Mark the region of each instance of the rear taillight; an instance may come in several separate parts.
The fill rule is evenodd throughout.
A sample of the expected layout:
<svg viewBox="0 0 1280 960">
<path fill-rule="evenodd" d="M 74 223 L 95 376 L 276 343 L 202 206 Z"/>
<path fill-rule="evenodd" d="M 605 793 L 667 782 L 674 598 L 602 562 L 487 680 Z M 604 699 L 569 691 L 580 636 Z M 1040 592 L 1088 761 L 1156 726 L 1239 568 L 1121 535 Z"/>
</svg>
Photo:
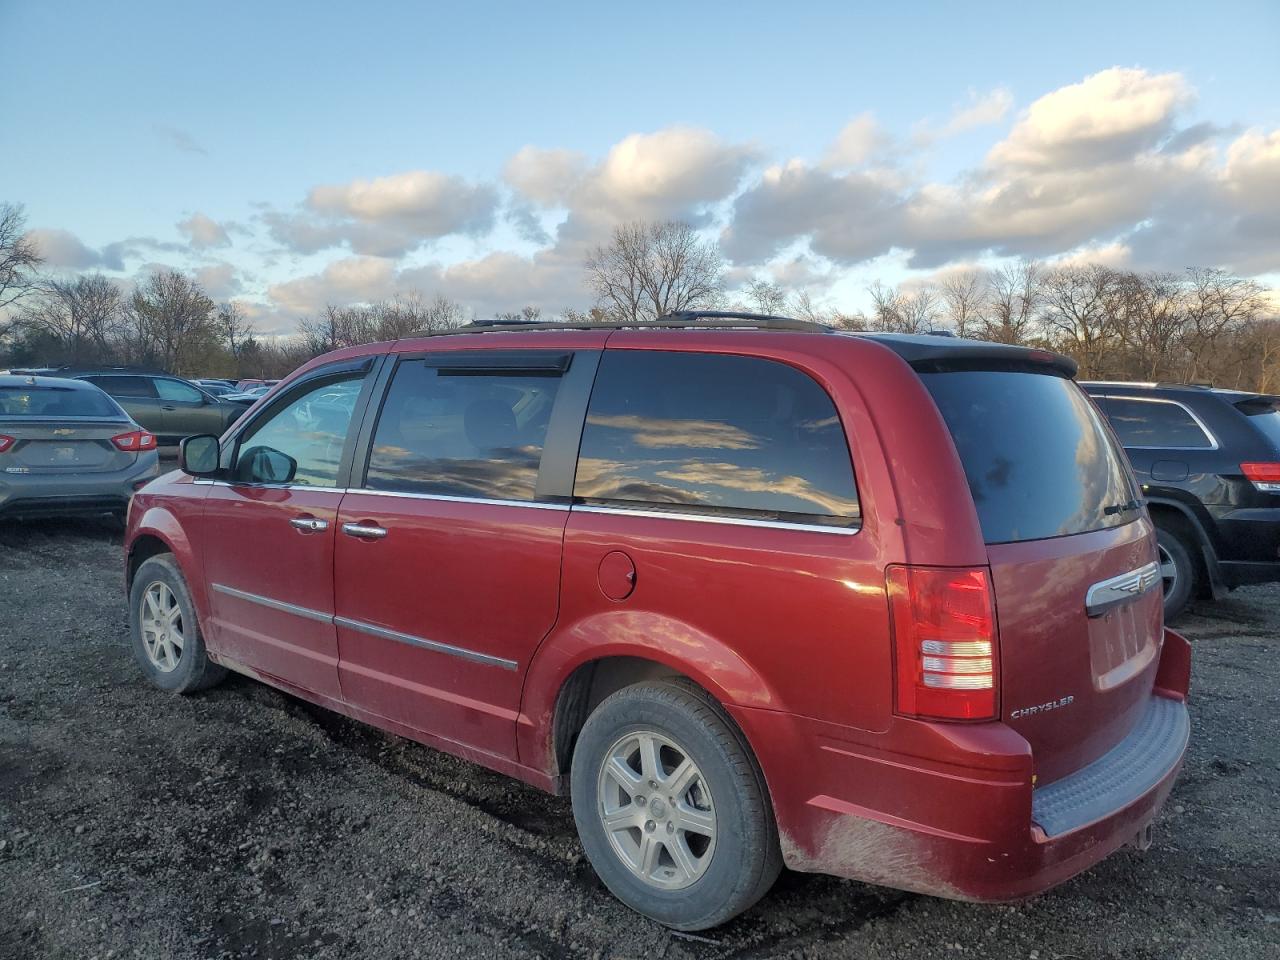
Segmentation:
<svg viewBox="0 0 1280 960">
<path fill-rule="evenodd" d="M 1262 492 L 1273 493 L 1280 493 L 1280 463 L 1268 462 L 1252 462 L 1239 464 L 1244 476 L 1252 482 L 1256 489 Z"/>
<path fill-rule="evenodd" d="M 0 435 L 0 453 L 4 453 L 10 449 L 16 441 L 13 437 L 5 435 Z"/>
<path fill-rule="evenodd" d="M 998 667 L 994 609 L 988 573 L 984 568 L 965 569 L 891 565 L 885 571 L 895 649 L 896 711 L 902 715 L 945 720 L 989 720 L 998 717 Z"/>
<path fill-rule="evenodd" d="M 113 437 L 111 442 L 120 450 L 128 452 L 136 452 L 156 449 L 157 441 L 156 436 L 144 430 L 139 430 L 126 433 Z"/>
</svg>

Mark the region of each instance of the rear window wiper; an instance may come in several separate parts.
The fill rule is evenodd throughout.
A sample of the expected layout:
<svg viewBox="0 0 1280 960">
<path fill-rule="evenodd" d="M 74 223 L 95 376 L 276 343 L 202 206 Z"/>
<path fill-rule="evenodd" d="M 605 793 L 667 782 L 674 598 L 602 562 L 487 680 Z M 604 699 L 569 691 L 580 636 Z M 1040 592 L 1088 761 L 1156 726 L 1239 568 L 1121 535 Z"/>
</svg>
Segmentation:
<svg viewBox="0 0 1280 960">
<path fill-rule="evenodd" d="M 1103 509 L 1103 514 L 1108 516 L 1141 509 L 1142 503 L 1140 500 L 1131 500 L 1126 502 L 1105 506 Z"/>
</svg>

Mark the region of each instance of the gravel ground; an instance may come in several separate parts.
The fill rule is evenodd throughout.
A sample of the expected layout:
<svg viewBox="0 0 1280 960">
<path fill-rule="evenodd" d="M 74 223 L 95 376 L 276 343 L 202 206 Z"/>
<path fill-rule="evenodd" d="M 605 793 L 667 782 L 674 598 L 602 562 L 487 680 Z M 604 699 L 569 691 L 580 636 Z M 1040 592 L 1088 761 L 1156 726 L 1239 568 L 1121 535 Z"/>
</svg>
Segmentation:
<svg viewBox="0 0 1280 960">
<path fill-rule="evenodd" d="M 1248 589 L 1178 625 L 1195 641 L 1192 750 L 1148 853 L 1123 852 L 1046 896 L 1014 908 L 959 904 L 817 876 L 784 874 L 771 895 L 746 915 L 700 939 L 674 934 L 627 911 L 604 891 L 579 851 L 568 802 L 320 710 L 239 677 L 191 699 L 167 696 L 144 684 L 128 653 L 117 528 L 91 522 L 0 526 L 0 958 L 430 957 L 818 957 L 1205 958 L 1280 958 L 1280 698 L 1276 650 L 1280 621 L 1280 588 Z"/>
</svg>

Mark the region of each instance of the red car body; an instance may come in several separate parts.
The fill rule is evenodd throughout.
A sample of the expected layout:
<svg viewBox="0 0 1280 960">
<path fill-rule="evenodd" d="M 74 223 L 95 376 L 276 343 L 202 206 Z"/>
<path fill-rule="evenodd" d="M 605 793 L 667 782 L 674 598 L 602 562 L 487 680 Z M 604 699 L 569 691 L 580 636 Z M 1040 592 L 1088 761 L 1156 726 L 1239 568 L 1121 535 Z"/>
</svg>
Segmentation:
<svg viewBox="0 0 1280 960">
<path fill-rule="evenodd" d="M 1144 834 L 1170 790 L 1182 760 L 1190 666 L 1187 641 L 1163 628 L 1160 591 L 1144 590 L 1099 617 L 1085 613 L 1089 586 L 1136 571 L 1156 558 L 1151 522 L 1141 510 L 1129 522 L 1070 536 L 988 545 L 949 426 L 909 360 L 877 338 L 751 331 L 510 331 L 424 338 L 347 349 L 313 361 L 272 391 L 279 398 L 310 373 L 333 363 L 453 351 L 680 351 L 768 357 L 815 379 L 836 404 L 849 445 L 863 515 L 856 533 L 590 510 L 570 501 L 518 505 L 461 498 L 410 498 L 361 489 L 357 476 L 333 489 L 199 481 L 174 471 L 134 497 L 126 540 L 130 574 L 150 554 L 172 552 L 192 589 L 210 659 L 308 700 L 559 793 L 565 788 L 575 685 L 589 671 L 628 678 L 680 673 L 708 691 L 735 720 L 764 772 L 786 865 L 948 897 L 989 901 L 1020 899 L 1061 882 Z M 978 722 L 934 719 L 904 712 L 888 569 L 975 571 L 994 602 L 995 712 Z M 1052 831 L 1037 822 L 1037 804 L 1053 784 L 1071 784 L 1105 804 Z M 1158 715 L 1184 731 L 1140 785 L 1115 784 L 1143 762 L 1145 728 Z M 382 540 L 340 535 L 353 522 L 390 531 Z M 357 455 L 368 445 L 369 417 L 352 428 Z M 298 518 L 328 522 L 323 531 L 299 529 Z M 385 378 L 373 373 L 371 411 Z M 431 647 L 408 645 L 404 637 L 430 637 Z"/>
</svg>

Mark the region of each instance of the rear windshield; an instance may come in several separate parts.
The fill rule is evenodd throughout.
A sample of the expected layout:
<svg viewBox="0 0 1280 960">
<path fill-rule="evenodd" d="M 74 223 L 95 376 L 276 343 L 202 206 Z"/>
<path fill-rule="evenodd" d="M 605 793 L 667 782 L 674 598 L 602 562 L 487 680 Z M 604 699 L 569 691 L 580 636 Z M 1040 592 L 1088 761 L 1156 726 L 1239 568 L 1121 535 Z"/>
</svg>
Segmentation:
<svg viewBox="0 0 1280 960">
<path fill-rule="evenodd" d="M 110 398 L 100 391 L 93 389 L 37 386 L 0 386 L 0 417 L 87 418 L 123 419 L 123 412 Z"/>
<path fill-rule="evenodd" d="M 1001 543 L 1065 536 L 1124 524 L 1137 518 L 1136 494 L 1124 456 L 1114 444 L 1091 403 L 1073 381 L 1046 374 L 997 371 L 964 371 L 921 374 L 951 432 L 967 477 L 986 542 Z"/>
<path fill-rule="evenodd" d="M 1259 429 L 1279 452 L 1280 450 L 1280 402 L 1269 398 L 1258 398 L 1260 399 L 1245 401 L 1237 404 L 1237 408 L 1249 418 L 1249 422 Z"/>
</svg>

